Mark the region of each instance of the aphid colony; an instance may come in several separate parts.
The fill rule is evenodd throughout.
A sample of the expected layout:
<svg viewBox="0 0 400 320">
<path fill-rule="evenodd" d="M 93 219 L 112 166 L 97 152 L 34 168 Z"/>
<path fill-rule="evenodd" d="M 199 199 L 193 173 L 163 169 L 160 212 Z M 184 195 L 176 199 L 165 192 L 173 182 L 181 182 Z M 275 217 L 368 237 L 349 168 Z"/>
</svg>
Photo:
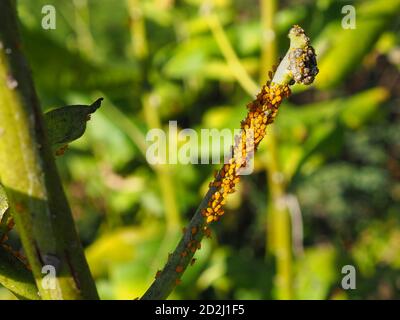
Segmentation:
<svg viewBox="0 0 400 320">
<path fill-rule="evenodd" d="M 167 263 L 166 269 L 171 268 L 176 276 L 168 279 L 175 280 L 175 286 L 181 282 L 180 278 L 188 264 L 193 265 L 196 260 L 191 258 L 200 247 L 200 242 L 203 235 L 210 237 L 211 233 L 208 225 L 217 220 L 224 214 L 223 208 L 226 203 L 227 196 L 235 191 L 235 187 L 240 180 L 239 176 L 247 166 L 265 135 L 267 126 L 274 121 L 279 107 L 283 99 L 290 95 L 289 85 L 296 83 L 308 85 L 312 83 L 318 72 L 315 50 L 311 47 L 309 39 L 302 28 L 294 25 L 289 34 L 291 46 L 288 53 L 280 64 L 278 70 L 274 68 L 277 73 L 274 78 L 273 72 L 269 72 L 270 79 L 257 96 L 255 100 L 247 105 L 248 111 L 246 118 L 241 123 L 241 134 L 235 137 L 234 145 L 231 150 L 231 156 L 229 160 L 219 171 L 215 172 L 214 179 L 209 186 L 209 190 L 204 201 L 208 204 L 200 212 L 203 219 L 196 214 L 192 221 L 190 230 L 183 229 L 184 236 L 173 255 L 174 261 L 170 260 L 171 263 Z M 156 278 L 163 276 L 164 271 L 157 271 Z"/>
<path fill-rule="evenodd" d="M 209 186 L 214 190 L 206 208 L 201 211 L 204 218 L 204 223 L 199 226 L 193 226 L 189 231 L 185 228 L 182 230 L 184 234 L 188 234 L 190 238 L 187 243 L 185 248 L 180 253 L 180 262 L 175 268 L 176 274 L 181 274 L 185 270 L 184 266 L 197 250 L 201 248 L 201 243 L 197 236 L 200 231 L 207 237 L 212 236 L 208 224 L 218 220 L 224 213 L 223 206 L 225 205 L 227 196 L 235 191 L 235 186 L 240 180 L 239 176 L 241 168 L 244 168 L 253 156 L 260 142 L 265 137 L 267 125 L 273 122 L 282 100 L 290 95 L 290 90 L 288 85 L 276 85 L 268 82 L 257 96 L 255 100 L 247 105 L 248 113 L 244 121 L 241 122 L 241 135 L 236 137 L 234 145 L 232 148 L 232 156 L 229 161 L 220 170 L 216 172 L 214 181 Z M 157 271 L 156 279 L 162 274 L 162 271 Z M 193 265 L 196 260 L 192 258 L 189 263 Z M 177 285 L 181 282 L 178 277 L 175 283 Z"/>
<path fill-rule="evenodd" d="M 317 65 L 316 56 L 314 48 L 310 44 L 310 40 L 305 34 L 303 29 L 296 25 L 289 31 L 297 36 L 302 36 L 306 42 L 305 48 L 300 48 L 292 49 L 289 53 L 289 65 L 288 70 L 291 71 L 294 82 L 299 83 L 306 85 L 311 84 L 314 80 L 319 71 Z"/>
<path fill-rule="evenodd" d="M 280 104 L 283 98 L 289 96 L 290 92 L 288 85 L 269 85 L 267 84 L 258 95 L 256 99 L 247 105 L 249 110 L 246 118 L 241 124 L 241 136 L 236 137 L 234 146 L 232 152 L 232 157 L 227 164 L 222 167 L 220 171 L 215 173 L 215 180 L 209 185 L 215 189 L 207 206 L 202 212 L 207 224 L 218 220 L 224 213 L 223 207 L 226 202 L 227 195 L 235 191 L 235 187 L 239 180 L 240 169 L 246 166 L 251 159 L 259 144 L 266 134 L 266 129 L 267 125 L 273 122 L 277 113 Z"/>
</svg>

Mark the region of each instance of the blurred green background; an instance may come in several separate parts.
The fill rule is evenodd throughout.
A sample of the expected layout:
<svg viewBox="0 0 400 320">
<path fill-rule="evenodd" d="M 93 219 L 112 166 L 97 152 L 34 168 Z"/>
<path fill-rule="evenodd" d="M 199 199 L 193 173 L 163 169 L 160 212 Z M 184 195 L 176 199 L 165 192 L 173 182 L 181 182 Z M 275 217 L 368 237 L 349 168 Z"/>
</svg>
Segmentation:
<svg viewBox="0 0 400 320">
<path fill-rule="evenodd" d="M 183 227 L 195 211 L 217 166 L 209 165 L 168 165 L 153 167 L 146 162 L 146 134 L 149 129 L 159 127 L 167 129 L 169 120 L 177 120 L 179 128 L 238 128 L 246 113 L 245 105 L 253 99 L 259 85 L 265 81 L 268 72 L 288 48 L 287 33 L 293 24 L 300 24 L 310 37 L 317 53 L 320 72 L 314 85 L 306 88 L 294 86 L 292 95 L 281 107 L 276 123 L 261 145 L 256 157 L 254 174 L 242 178 L 238 191 L 229 198 L 225 217 L 213 227 L 213 237 L 204 241 L 194 266 L 188 268 L 181 283 L 170 297 L 182 299 L 400 299 L 400 76 L 400 0 L 339 1 L 335 0 L 296 1 L 254 0 L 216 0 L 212 1 L 188 0 L 18 0 L 25 51 L 30 62 L 39 96 L 44 110 L 62 105 L 91 102 L 102 95 L 105 99 L 103 105 L 93 116 L 83 137 L 70 145 L 65 155 L 57 159 L 89 263 L 102 299 L 133 299 L 142 295 L 177 244 Z M 344 290 L 341 285 L 343 265 L 353 265 L 357 271 L 356 290 Z M 53 5 L 56 10 L 56 30 L 44 30 L 41 26 L 43 5 Z M 351 4 L 356 8 L 356 29 L 342 29 L 343 6 Z M 13 298 L 7 290 L 0 288 L 0 299 Z M 13 234 L 10 241 L 17 242 L 17 235 Z"/>
</svg>

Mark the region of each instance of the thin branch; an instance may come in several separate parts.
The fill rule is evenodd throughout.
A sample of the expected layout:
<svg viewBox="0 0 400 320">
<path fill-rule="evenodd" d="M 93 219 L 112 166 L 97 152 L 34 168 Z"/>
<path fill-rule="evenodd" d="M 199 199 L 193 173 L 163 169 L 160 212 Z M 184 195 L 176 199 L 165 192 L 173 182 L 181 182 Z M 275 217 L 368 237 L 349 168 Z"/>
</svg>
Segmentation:
<svg viewBox="0 0 400 320">
<path fill-rule="evenodd" d="M 209 236 L 210 232 L 209 226 L 213 221 L 218 221 L 224 213 L 223 208 L 229 194 L 234 192 L 234 188 L 239 181 L 239 176 L 250 162 L 259 144 L 265 135 L 267 125 L 273 122 L 282 100 L 290 95 L 289 84 L 296 82 L 306 84 L 311 83 L 318 71 L 316 67 L 315 53 L 303 31 L 300 27 L 294 26 L 289 33 L 291 45 L 285 57 L 282 61 L 273 79 L 264 86 L 255 100 L 247 105 L 249 111 L 246 118 L 241 124 L 241 135 L 236 137 L 231 157 L 216 174 L 214 181 L 210 183 L 210 187 L 191 220 L 174 252 L 168 257 L 168 261 L 163 269 L 157 272 L 155 280 L 141 299 L 165 299 L 180 282 L 180 278 L 188 265 L 194 262 L 193 257 L 196 251 L 201 248 L 201 241 L 204 235 Z"/>
<path fill-rule="evenodd" d="M 215 13 L 210 12 L 211 9 L 206 5 L 203 8 L 204 15 L 211 31 L 228 65 L 232 71 L 234 76 L 243 89 L 251 96 L 254 96 L 258 89 L 258 85 L 256 83 L 249 75 L 245 68 L 244 68 L 230 42 L 224 30 L 218 17 Z"/>
</svg>

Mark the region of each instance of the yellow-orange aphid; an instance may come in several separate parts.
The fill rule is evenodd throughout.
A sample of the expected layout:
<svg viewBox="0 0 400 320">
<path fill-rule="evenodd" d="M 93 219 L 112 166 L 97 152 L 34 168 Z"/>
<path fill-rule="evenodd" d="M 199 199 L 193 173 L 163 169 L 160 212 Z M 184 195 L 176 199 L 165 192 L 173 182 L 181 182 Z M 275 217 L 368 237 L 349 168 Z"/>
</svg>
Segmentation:
<svg viewBox="0 0 400 320">
<path fill-rule="evenodd" d="M 15 208 L 17 212 L 21 212 L 24 211 L 25 208 L 23 204 L 21 203 L 16 203 L 15 206 Z"/>
<path fill-rule="evenodd" d="M 190 263 L 191 266 L 194 265 L 194 264 L 196 261 L 195 257 L 194 259 L 193 257 Z"/>
<path fill-rule="evenodd" d="M 187 255 L 187 251 L 185 250 L 183 251 L 182 251 L 180 255 L 182 256 L 180 257 L 186 257 Z"/>
<path fill-rule="evenodd" d="M 10 230 L 14 227 L 15 223 L 13 218 L 11 218 L 7 225 L 8 230 Z"/>
<path fill-rule="evenodd" d="M 206 227 L 204 227 L 203 231 L 206 237 L 209 238 L 211 237 L 211 232 L 210 227 L 209 229 L 206 225 Z"/>
<path fill-rule="evenodd" d="M 68 147 L 68 144 L 62 147 L 57 150 L 56 150 L 55 154 L 56 156 L 60 156 L 64 155 Z"/>
<path fill-rule="evenodd" d="M 178 265 L 175 270 L 177 273 L 182 273 L 184 269 L 183 266 L 179 265 Z"/>
<path fill-rule="evenodd" d="M 195 235 L 197 232 L 197 227 L 192 227 L 191 232 L 192 235 Z"/>
<path fill-rule="evenodd" d="M 247 105 L 248 111 L 247 117 L 241 123 L 242 132 L 234 137 L 234 144 L 231 150 L 231 158 L 219 171 L 214 174 L 215 179 L 211 185 L 215 188 L 212 195 L 209 200 L 206 207 L 201 213 L 205 217 L 206 225 L 203 229 L 205 235 L 209 237 L 211 233 L 207 225 L 218 220 L 224 213 L 223 207 L 226 203 L 227 196 L 235 191 L 235 187 L 240 181 L 239 173 L 241 169 L 245 167 L 251 159 L 260 142 L 264 137 L 266 133 L 266 126 L 274 121 L 279 106 L 283 98 L 289 96 L 290 92 L 288 85 L 279 85 L 269 84 L 263 87 L 255 100 Z M 196 249 L 196 244 L 191 243 L 187 246 L 193 253 Z M 197 250 L 201 244 L 197 243 Z"/>
</svg>

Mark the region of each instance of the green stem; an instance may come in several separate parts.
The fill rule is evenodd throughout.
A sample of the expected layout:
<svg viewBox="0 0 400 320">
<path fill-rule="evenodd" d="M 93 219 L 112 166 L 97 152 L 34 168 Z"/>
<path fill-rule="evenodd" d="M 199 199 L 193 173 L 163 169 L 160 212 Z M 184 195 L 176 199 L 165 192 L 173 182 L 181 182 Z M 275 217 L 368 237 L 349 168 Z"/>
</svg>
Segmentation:
<svg viewBox="0 0 400 320">
<path fill-rule="evenodd" d="M 254 96 L 258 90 L 258 86 L 254 80 L 250 77 L 246 70 L 243 66 L 235 52 L 225 32 L 217 15 L 213 13 L 209 12 L 205 12 L 205 16 L 210 29 L 223 55 L 226 60 L 228 65 L 232 71 L 236 79 L 241 86 L 250 96 Z"/>
<path fill-rule="evenodd" d="M 148 55 L 148 45 L 146 37 L 146 31 L 145 20 L 143 16 L 143 12 L 140 5 L 140 1 L 136 0 L 127 0 L 127 5 L 129 13 L 130 21 L 130 28 L 132 51 L 134 56 L 140 60 L 145 59 Z"/>
<path fill-rule="evenodd" d="M 150 287 L 141 298 L 145 300 L 156 299 L 165 299 L 179 282 L 182 275 L 191 261 L 197 248 L 198 249 L 204 235 L 203 228 L 206 226 L 205 219 L 202 213 L 209 205 L 211 199 L 217 189 L 213 184 L 211 186 L 203 199 L 185 230 L 183 236 L 174 251 L 169 257 L 167 262 Z M 273 81 L 276 85 L 287 85 L 291 83 L 292 78 L 283 75 L 292 74 L 286 69 L 278 69 Z M 288 65 L 289 56 L 287 54 L 281 63 Z M 299 39 L 292 35 L 290 38 L 291 44 Z M 258 101 L 257 99 L 253 104 L 257 105 Z M 221 176 L 217 176 L 216 181 L 221 178 Z M 292 45 L 289 50 L 293 49 Z M 269 112 L 267 116 L 271 116 Z"/>
<path fill-rule="evenodd" d="M 267 149 L 268 155 L 266 165 L 268 188 L 270 195 L 270 206 L 266 213 L 267 230 L 266 245 L 266 252 L 270 251 L 275 255 L 277 272 L 275 281 L 276 295 L 278 299 L 292 299 L 292 280 L 291 233 L 289 214 L 283 200 L 286 192 L 284 182 L 280 168 L 276 134 L 274 129 L 274 124 L 271 125 L 267 142 Z M 266 82 L 267 71 L 272 69 L 274 61 L 277 59 L 276 40 L 276 33 L 274 25 L 274 19 L 277 8 L 276 0 L 261 0 L 260 4 L 261 10 L 262 42 L 262 48 L 261 57 L 263 69 L 261 73 L 261 80 Z M 281 70 L 287 69 L 288 65 L 284 63 L 280 65 Z M 274 81 L 277 81 L 275 76 Z"/>
<path fill-rule="evenodd" d="M 65 195 L 45 129 L 43 117 L 28 65 L 22 53 L 15 4 L 13 0 L 1 0 L 0 5 L 0 39 L 1 43 L 0 60 L 0 180 L 6 191 L 12 214 L 42 299 L 97 299 L 98 295 L 85 258 L 82 247 L 76 232 L 70 208 Z M 42 287 L 42 278 L 47 275 L 41 271 L 44 265 L 52 265 L 55 271 L 54 286 Z"/>
<path fill-rule="evenodd" d="M 95 43 L 92 36 L 90 29 L 90 13 L 87 0 L 74 0 L 73 3 L 74 7 L 75 19 L 75 23 L 77 46 L 79 51 L 83 53 L 87 58 L 93 59 L 97 59 L 99 57 L 94 53 L 96 52 Z"/>
<path fill-rule="evenodd" d="M 166 218 L 167 230 L 166 237 L 169 237 L 168 233 L 178 229 L 181 224 L 175 191 L 171 186 L 173 185 L 172 170 L 170 170 L 168 165 L 157 165 L 152 166 L 155 171 L 162 195 Z M 146 33 L 146 26 L 140 2 L 137 0 L 127 0 L 127 4 L 131 20 L 131 43 L 134 55 L 138 59 L 144 61 L 148 56 L 148 43 Z M 149 128 L 161 128 L 161 123 L 157 108 L 158 106 L 151 102 L 150 94 L 146 94 L 142 100 L 143 109 L 145 114 L 146 121 Z"/>
<path fill-rule="evenodd" d="M 277 59 L 276 37 L 276 33 L 274 25 L 274 21 L 276 10 L 277 5 L 276 0 L 260 0 L 261 18 L 261 64 L 260 83 L 265 83 L 268 79 L 268 71 L 272 69 L 274 64 Z"/>
<path fill-rule="evenodd" d="M 176 197 L 175 192 L 173 187 L 173 182 L 172 175 L 173 171 L 170 169 L 170 165 L 166 164 L 164 165 L 154 165 L 153 167 L 155 170 L 161 191 L 165 208 L 166 219 L 167 225 L 167 232 L 170 230 L 177 230 L 181 225 L 180 217 L 179 212 L 176 201 Z M 149 129 L 157 128 L 161 128 L 161 123 L 158 112 L 158 106 L 154 104 L 151 100 L 150 96 L 145 96 L 143 99 L 143 108 L 145 115 L 146 121 L 148 125 Z M 167 149 L 168 151 L 168 144 Z"/>
</svg>

